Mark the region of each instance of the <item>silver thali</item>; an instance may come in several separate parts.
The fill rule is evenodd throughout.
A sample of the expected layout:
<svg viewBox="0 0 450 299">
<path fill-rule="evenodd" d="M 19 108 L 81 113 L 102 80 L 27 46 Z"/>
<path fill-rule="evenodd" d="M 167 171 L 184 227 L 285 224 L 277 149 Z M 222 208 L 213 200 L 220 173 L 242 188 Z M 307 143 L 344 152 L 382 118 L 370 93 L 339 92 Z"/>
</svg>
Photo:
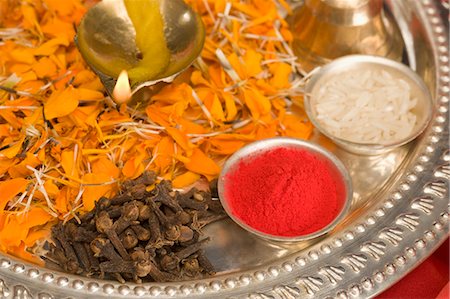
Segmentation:
<svg viewBox="0 0 450 299">
<path fill-rule="evenodd" d="M 344 162 L 353 178 L 354 196 L 351 212 L 337 228 L 322 238 L 293 245 L 270 243 L 249 235 L 229 220 L 210 225 L 204 232 L 213 239 L 206 249 L 209 257 L 217 267 L 218 275 L 203 280 L 139 285 L 96 280 L 69 275 L 37 267 L 8 256 L 0 255 L 0 298 L 144 298 L 271 298 L 275 299 L 306 298 L 363 298 L 375 296 L 395 283 L 425 259 L 447 238 L 449 230 L 449 189 L 450 169 L 449 124 L 450 73 L 449 60 L 448 20 L 443 20 L 441 1 L 425 0 L 391 0 L 386 3 L 401 29 L 410 66 L 425 80 L 435 99 L 434 117 L 430 125 L 420 138 L 409 145 L 379 156 L 358 156 L 333 148 L 334 153 Z M 323 137 L 317 136 L 317 141 L 321 142 Z"/>
</svg>

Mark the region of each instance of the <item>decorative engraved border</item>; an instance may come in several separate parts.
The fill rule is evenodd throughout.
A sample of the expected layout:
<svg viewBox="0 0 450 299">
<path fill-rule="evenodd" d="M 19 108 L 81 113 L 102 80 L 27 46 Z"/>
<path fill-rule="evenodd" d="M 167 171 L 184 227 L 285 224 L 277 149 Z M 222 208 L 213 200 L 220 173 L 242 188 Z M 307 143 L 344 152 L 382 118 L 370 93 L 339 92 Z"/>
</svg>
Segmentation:
<svg viewBox="0 0 450 299">
<path fill-rule="evenodd" d="M 419 154 L 390 195 L 344 231 L 331 239 L 320 243 L 298 256 L 239 275 L 233 274 L 193 282 L 137 285 L 122 285 L 112 282 L 99 281 L 53 272 L 0 255 L 0 298 L 26 299 L 79 298 L 93 297 L 98 298 L 137 298 L 205 297 L 265 299 L 324 298 L 353 298 L 374 296 L 393 284 L 429 255 L 448 236 L 449 213 L 448 206 L 450 171 L 449 126 L 449 109 L 450 75 L 448 39 L 438 11 L 432 0 L 420 0 L 417 5 L 432 45 L 436 61 L 437 97 L 435 118 L 420 145 Z"/>
</svg>

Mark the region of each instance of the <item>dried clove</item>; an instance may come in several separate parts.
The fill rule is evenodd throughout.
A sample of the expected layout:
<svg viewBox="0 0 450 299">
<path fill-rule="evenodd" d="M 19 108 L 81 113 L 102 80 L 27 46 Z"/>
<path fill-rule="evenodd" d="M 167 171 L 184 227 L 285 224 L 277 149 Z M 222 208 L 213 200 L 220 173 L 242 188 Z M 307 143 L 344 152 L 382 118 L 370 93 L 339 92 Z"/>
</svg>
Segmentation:
<svg viewBox="0 0 450 299">
<path fill-rule="evenodd" d="M 146 277 L 150 273 L 152 269 L 152 265 L 150 261 L 151 260 L 141 260 L 136 263 L 136 273 L 138 277 Z"/>
<path fill-rule="evenodd" d="M 154 200 L 149 200 L 148 202 L 154 213 L 157 217 L 159 221 L 159 222 L 163 227 L 168 228 L 173 225 L 173 224 L 167 216 L 162 212 Z"/>
<path fill-rule="evenodd" d="M 75 251 L 81 266 L 84 271 L 89 271 L 91 268 L 91 266 L 89 258 L 85 248 L 83 244 L 79 242 L 74 242 L 73 245 L 73 247 Z"/>
<path fill-rule="evenodd" d="M 124 259 L 129 259 L 129 256 L 126 250 L 120 240 L 113 226 L 113 222 L 109 216 L 106 212 L 102 211 L 99 215 L 96 221 L 96 227 L 98 231 L 98 232 L 106 234 L 111 242 L 119 253 Z"/>
<path fill-rule="evenodd" d="M 58 268 L 68 272 L 103 279 L 114 279 L 122 283 L 129 281 L 140 283 L 144 281 L 164 282 L 195 278 L 215 274 L 214 268 L 202 249 L 208 238 L 199 241 L 202 227 L 224 217 L 225 213 L 216 206 L 216 202 L 212 203 L 214 209 L 208 208 L 213 201 L 210 193 L 193 188 L 184 193 L 173 190 L 170 180 L 155 184 L 156 174 L 149 171 L 136 179 L 123 182 L 119 194 L 110 199 L 101 198 L 97 201 L 93 210 L 77 217 L 79 221 L 72 219 L 65 224 L 59 223 L 52 230 L 52 243 L 47 243 L 48 251 L 43 258 L 49 267 Z"/>
<path fill-rule="evenodd" d="M 57 261 L 51 259 L 47 256 L 40 256 L 41 259 L 45 262 L 46 268 L 57 271 L 61 270 L 62 266 L 59 262 L 55 262 Z"/>
<path fill-rule="evenodd" d="M 67 259 L 66 263 L 64 264 L 65 270 L 69 272 L 70 273 L 79 273 L 80 269 L 77 255 L 76 255 L 75 251 L 70 243 L 67 239 L 62 229 L 62 225 L 58 225 L 52 228 L 52 235 L 53 235 L 57 245 L 56 246 L 61 248 L 64 252 Z"/>
<path fill-rule="evenodd" d="M 139 207 L 139 214 L 138 219 L 141 223 L 142 222 L 149 219 L 150 217 L 151 210 L 149 206 L 145 204 L 144 204 Z"/>
<path fill-rule="evenodd" d="M 191 240 L 187 240 L 183 241 L 179 240 L 180 245 L 185 246 L 185 247 L 193 244 L 197 242 L 199 242 L 198 241 L 200 237 L 200 233 L 198 231 L 190 229 L 193 231 L 193 236 Z"/>
<path fill-rule="evenodd" d="M 180 211 L 182 212 L 178 212 L 175 217 L 177 217 L 177 219 L 179 219 L 180 224 L 185 225 L 189 224 L 191 221 L 192 220 L 190 214 L 185 211 Z"/>
<path fill-rule="evenodd" d="M 58 268 L 64 268 L 64 267 L 68 260 L 67 259 L 62 249 L 50 243 L 46 243 L 47 247 L 48 247 L 48 251 L 47 254 L 42 258 L 47 262 L 49 262 L 49 265 L 53 267 L 53 266 L 58 265 Z M 57 242 L 56 240 L 55 243 Z"/>
<path fill-rule="evenodd" d="M 204 202 L 198 201 L 193 199 L 194 194 L 198 194 L 196 192 L 192 192 L 192 194 L 188 193 L 184 194 L 177 193 L 176 196 L 177 200 L 182 208 L 186 208 L 201 211 L 205 211 L 208 209 L 208 205 Z"/>
<path fill-rule="evenodd" d="M 224 210 L 220 202 L 217 198 L 215 199 L 212 198 L 211 193 L 205 192 L 206 191 L 201 191 L 201 194 L 204 199 L 204 202 L 208 205 L 208 209 L 213 212 L 216 213 L 224 213 Z"/>
<path fill-rule="evenodd" d="M 177 269 L 178 267 L 179 269 L 180 260 L 176 257 L 173 255 L 164 255 L 162 258 L 160 263 L 163 270 L 168 271 L 172 271 Z"/>
<path fill-rule="evenodd" d="M 83 225 L 83 223 L 85 224 L 90 222 L 95 216 L 96 211 L 95 209 L 93 210 L 88 212 L 80 216 L 81 215 L 77 215 L 80 220 Z"/>
<path fill-rule="evenodd" d="M 180 233 L 178 240 L 180 243 L 184 243 L 189 241 L 193 239 L 194 235 L 194 231 L 190 228 L 187 226 L 183 226 L 185 225 L 179 227 L 181 228 L 179 229 Z"/>
<path fill-rule="evenodd" d="M 119 195 L 111 199 L 111 204 L 114 205 L 123 205 L 123 204 L 132 200 L 133 200 L 133 198 L 129 192 L 124 193 L 120 194 Z"/>
<path fill-rule="evenodd" d="M 111 200 L 105 197 L 101 197 L 95 204 L 96 207 L 96 211 L 99 212 L 105 210 L 111 206 Z"/>
<path fill-rule="evenodd" d="M 123 207 L 121 206 L 111 206 L 107 211 L 108 215 L 113 219 L 119 218 L 122 214 L 123 210 Z"/>
<path fill-rule="evenodd" d="M 99 262 L 97 258 L 94 255 L 92 250 L 90 250 L 90 244 L 86 243 L 83 243 L 83 245 L 87 254 L 89 260 L 90 266 L 90 271 L 95 271 L 99 270 Z"/>
<path fill-rule="evenodd" d="M 133 199 L 137 199 L 139 200 L 143 199 L 146 195 L 147 194 L 146 190 L 146 186 L 143 184 L 138 184 L 129 188 L 127 191 Z"/>
<path fill-rule="evenodd" d="M 200 232 L 202 228 L 207 225 L 212 223 L 227 218 L 226 214 L 210 214 L 200 218 L 198 215 L 200 214 L 196 212 L 193 216 L 193 219 L 191 227 L 195 230 Z"/>
<path fill-rule="evenodd" d="M 128 228 L 121 234 L 120 239 L 125 249 L 131 249 L 137 246 L 139 241 L 133 229 L 129 228 Z"/>
<path fill-rule="evenodd" d="M 170 241 L 176 241 L 180 238 L 180 234 L 181 235 L 179 226 L 175 225 L 174 225 L 170 227 L 169 227 L 164 233 L 165 238 Z"/>
<path fill-rule="evenodd" d="M 186 258 L 192 254 L 198 251 L 204 243 L 206 243 L 210 241 L 210 237 L 206 238 L 197 242 L 197 243 L 191 245 L 175 253 L 176 257 L 180 260 L 182 260 Z"/>
<path fill-rule="evenodd" d="M 139 224 L 136 222 L 139 216 L 139 209 L 137 203 L 134 201 L 127 203 L 123 206 L 122 214 L 118 220 L 114 223 L 114 229 L 117 234 L 121 233 L 131 225 L 135 224 Z"/>
<path fill-rule="evenodd" d="M 158 192 L 156 198 L 155 196 L 155 201 L 158 201 L 172 209 L 175 212 L 181 212 L 184 210 L 183 209 L 174 197 L 170 195 L 170 189 L 166 189 L 170 186 L 169 184 L 171 183 L 165 183 L 169 181 L 163 181 L 157 186 L 157 190 Z"/>
<path fill-rule="evenodd" d="M 84 242 L 89 243 L 96 238 L 97 234 L 97 233 L 88 230 L 83 227 L 82 227 L 70 222 L 68 222 L 65 226 L 65 232 L 68 237 L 72 240 L 76 242 Z"/>
<path fill-rule="evenodd" d="M 213 266 L 209 260 L 206 256 L 204 251 L 205 250 L 201 249 L 197 251 L 197 259 L 200 265 L 209 275 L 213 275 L 217 273 L 216 272 Z"/>
<path fill-rule="evenodd" d="M 191 258 L 189 259 L 188 259 L 183 262 L 183 266 L 182 268 L 184 273 L 191 277 L 194 277 L 201 273 L 201 269 L 199 263 L 199 261 L 195 258 Z"/>
<path fill-rule="evenodd" d="M 200 192 L 195 192 L 193 196 L 194 199 L 198 202 L 203 202 L 205 200 L 203 196 Z"/>
<path fill-rule="evenodd" d="M 148 260 L 152 258 L 151 252 L 141 247 L 136 247 L 132 253 L 131 252 L 130 256 L 133 261 Z"/>
<path fill-rule="evenodd" d="M 150 230 L 140 225 L 132 225 L 131 228 L 134 232 L 135 233 L 138 240 L 141 241 L 147 241 L 149 240 L 151 235 Z"/>
<path fill-rule="evenodd" d="M 211 197 L 216 198 L 218 198 L 218 179 L 216 178 L 211 181 L 209 185 L 209 189 L 210 191 Z"/>
<path fill-rule="evenodd" d="M 150 212 L 150 217 L 148 221 L 149 225 L 150 233 L 151 236 L 149 241 L 147 247 L 153 247 L 158 243 L 161 241 L 161 231 L 159 222 L 158 218 L 154 212 Z"/>
<path fill-rule="evenodd" d="M 165 272 L 161 271 L 153 262 L 149 261 L 148 260 L 149 268 L 149 275 L 155 280 L 153 281 L 164 282 L 171 281 L 175 281 L 179 278 L 178 277 L 172 274 Z"/>
<path fill-rule="evenodd" d="M 134 180 L 129 180 L 122 183 L 122 187 L 126 190 L 127 190 L 136 185 L 140 185 L 141 184 L 146 186 L 153 185 L 156 181 L 157 177 L 155 173 L 151 171 L 145 171 L 141 176 Z"/>
<path fill-rule="evenodd" d="M 136 267 L 134 262 L 132 261 L 108 261 L 100 263 L 100 270 L 105 273 L 118 273 L 116 272 L 123 273 L 135 273 L 136 271 Z"/>
<path fill-rule="evenodd" d="M 97 237 L 92 243 L 91 241 L 90 247 L 95 257 L 105 257 L 110 260 L 117 260 L 117 261 L 121 260 L 121 259 L 120 255 L 116 252 L 113 246 L 109 240 L 101 237 Z"/>
<path fill-rule="evenodd" d="M 111 273 L 112 277 L 113 277 L 119 282 L 123 284 L 127 283 L 126 282 L 126 281 L 120 273 Z M 102 273 L 104 273 L 103 271 Z"/>
</svg>

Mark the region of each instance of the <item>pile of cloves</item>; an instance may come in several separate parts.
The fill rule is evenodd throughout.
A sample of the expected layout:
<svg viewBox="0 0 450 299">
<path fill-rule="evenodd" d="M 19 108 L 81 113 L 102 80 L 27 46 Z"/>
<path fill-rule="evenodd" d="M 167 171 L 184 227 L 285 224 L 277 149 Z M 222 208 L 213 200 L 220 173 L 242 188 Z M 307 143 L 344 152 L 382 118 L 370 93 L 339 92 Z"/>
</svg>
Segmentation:
<svg viewBox="0 0 450 299">
<path fill-rule="evenodd" d="M 201 238 L 201 228 L 208 224 L 226 217 L 219 201 L 212 199 L 217 196 L 217 184 L 212 183 L 209 191 L 200 191 L 194 188 L 184 193 L 174 191 L 169 181 L 156 182 L 156 174 L 149 171 L 136 179 L 124 182 L 118 195 L 110 199 L 102 198 L 97 202 L 94 210 L 74 218 L 64 224 L 60 223 L 52 227 L 52 240 L 46 244 L 47 253 L 43 257 L 47 266 L 75 274 L 105 279 L 115 279 L 123 283 L 127 281 L 141 282 L 154 281 L 159 282 L 195 279 L 215 273 L 213 266 L 207 258 L 202 247 L 210 238 Z"/>
</svg>

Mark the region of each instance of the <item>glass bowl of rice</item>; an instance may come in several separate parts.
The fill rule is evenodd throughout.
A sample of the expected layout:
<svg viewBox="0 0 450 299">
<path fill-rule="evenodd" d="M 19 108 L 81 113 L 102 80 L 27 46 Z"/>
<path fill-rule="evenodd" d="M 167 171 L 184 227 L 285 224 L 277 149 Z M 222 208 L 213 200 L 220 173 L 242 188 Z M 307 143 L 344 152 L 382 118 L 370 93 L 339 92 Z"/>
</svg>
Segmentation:
<svg viewBox="0 0 450 299">
<path fill-rule="evenodd" d="M 305 104 L 305 109 L 310 119 L 317 129 L 339 146 L 352 153 L 370 155 L 383 153 L 410 142 L 423 132 L 431 119 L 433 111 L 433 101 L 429 90 L 421 78 L 412 70 L 404 64 L 382 57 L 363 55 L 350 55 L 335 60 L 322 67 L 313 73 L 306 85 Z"/>
</svg>

